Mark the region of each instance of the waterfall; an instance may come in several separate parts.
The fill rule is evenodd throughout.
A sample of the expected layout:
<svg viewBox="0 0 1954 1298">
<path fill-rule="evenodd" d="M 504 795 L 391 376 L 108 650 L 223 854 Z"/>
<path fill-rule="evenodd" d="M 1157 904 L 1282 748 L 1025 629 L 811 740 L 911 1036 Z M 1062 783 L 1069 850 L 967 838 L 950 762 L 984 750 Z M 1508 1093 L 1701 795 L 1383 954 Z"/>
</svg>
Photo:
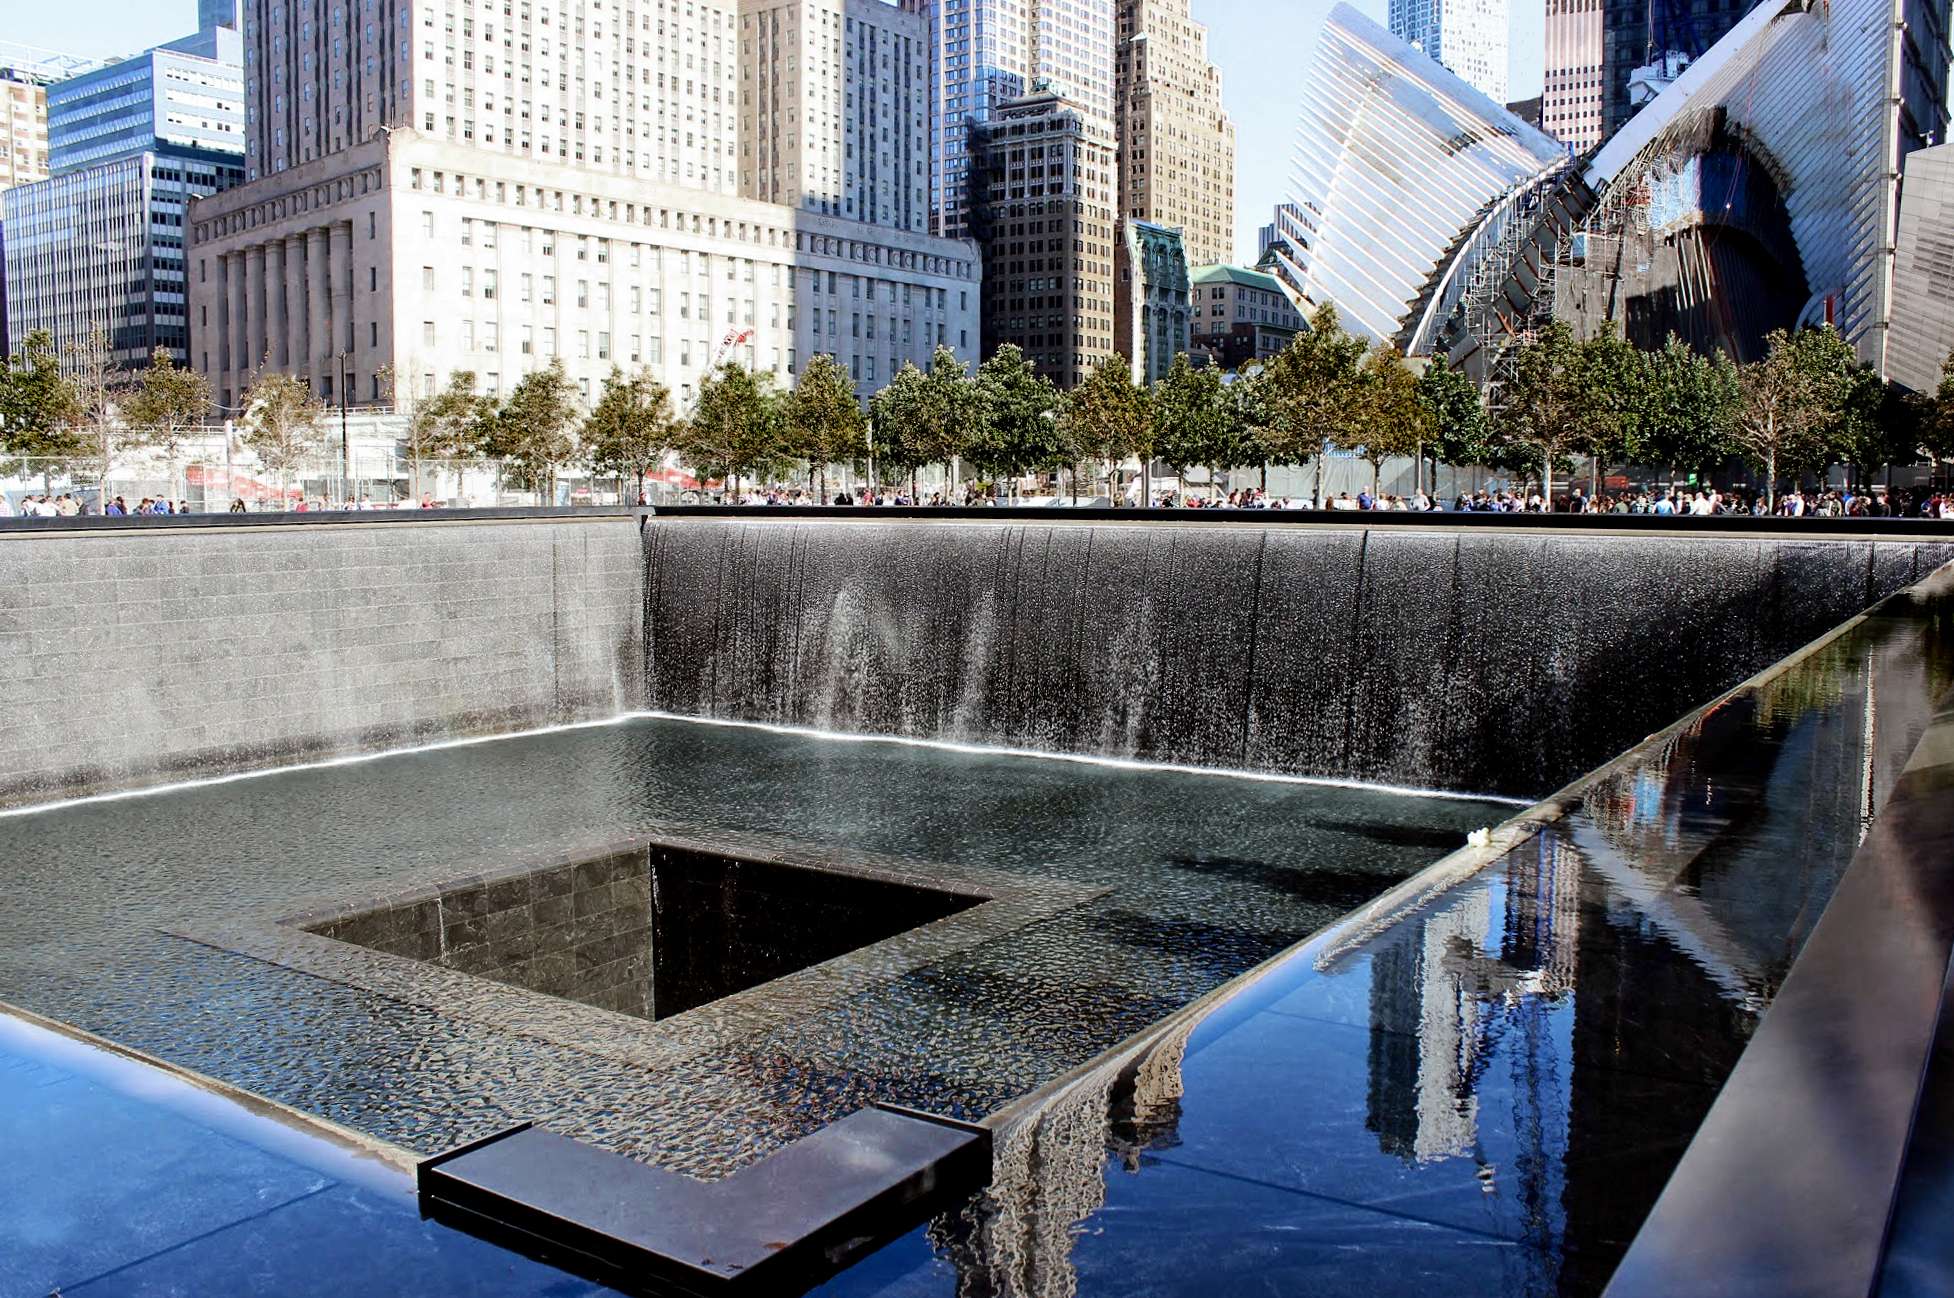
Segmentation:
<svg viewBox="0 0 1954 1298">
<path fill-rule="evenodd" d="M 817 521 L 687 517 L 655 522 L 645 530 L 647 698 L 652 709 L 703 717 L 1520 796 L 1542 796 L 1951 558 L 1954 543 L 1217 525 Z"/>
</svg>

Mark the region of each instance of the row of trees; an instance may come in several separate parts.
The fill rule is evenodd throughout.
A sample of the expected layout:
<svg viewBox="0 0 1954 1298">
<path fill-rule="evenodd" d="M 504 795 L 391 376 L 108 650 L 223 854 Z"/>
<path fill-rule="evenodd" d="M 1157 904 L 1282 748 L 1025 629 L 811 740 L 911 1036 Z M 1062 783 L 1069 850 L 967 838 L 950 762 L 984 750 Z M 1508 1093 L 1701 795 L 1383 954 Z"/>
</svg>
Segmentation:
<svg viewBox="0 0 1954 1298">
<path fill-rule="evenodd" d="M 1179 473 L 1316 465 L 1334 448 L 1369 462 L 1375 483 L 1386 459 L 1482 466 L 1540 482 L 1546 495 L 1579 455 L 1591 463 L 1636 463 L 1707 474 L 1739 456 L 1754 463 L 1766 485 L 1837 463 L 1865 466 L 1954 457 L 1954 356 L 1938 393 L 1916 397 L 1880 380 L 1831 328 L 1770 335 L 1766 356 L 1745 366 L 1694 352 L 1677 338 L 1646 352 L 1611 334 L 1580 341 L 1559 321 L 1516 345 L 1499 366 L 1488 400 L 1467 375 L 1440 362 L 1416 370 L 1392 349 L 1351 336 L 1325 306 L 1283 352 L 1228 376 L 1180 357 L 1150 389 L 1136 384 L 1124 359 L 1108 358 L 1073 391 L 1060 394 L 1013 345 L 1001 347 L 972 372 L 945 347 L 923 368 L 907 363 L 862 411 L 850 376 L 832 356 L 815 355 L 790 389 L 776 388 L 771 375 L 724 364 L 704 378 L 693 408 L 682 415 L 651 373 L 613 371 L 588 411 L 559 361 L 525 375 L 505 397 L 478 394 L 476 375 L 461 371 L 409 412 L 410 456 L 457 466 L 499 462 L 506 482 L 549 495 L 566 468 L 639 484 L 670 457 L 729 485 L 801 472 L 822 499 L 831 465 L 873 463 L 895 478 L 940 464 L 954 485 L 963 471 L 1001 481 L 1040 471 L 1083 478 L 1092 466 L 1163 461 Z M 107 477 L 112 421 L 128 427 L 119 442 L 155 448 L 174 467 L 210 410 L 207 383 L 159 351 L 149 369 L 118 377 L 98 336 L 63 367 L 44 333 L 35 335 L 0 371 L 0 452 L 43 473 L 98 460 Z M 267 471 L 284 478 L 320 449 L 326 410 L 296 377 L 267 372 L 245 393 L 240 431 Z"/>
</svg>

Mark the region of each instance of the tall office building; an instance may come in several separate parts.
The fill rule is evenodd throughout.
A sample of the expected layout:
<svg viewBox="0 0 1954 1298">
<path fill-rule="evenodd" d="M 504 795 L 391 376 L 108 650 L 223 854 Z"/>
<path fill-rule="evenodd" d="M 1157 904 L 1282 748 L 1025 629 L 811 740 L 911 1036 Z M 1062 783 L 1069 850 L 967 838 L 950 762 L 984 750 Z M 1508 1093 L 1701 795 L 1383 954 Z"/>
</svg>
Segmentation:
<svg viewBox="0 0 1954 1298">
<path fill-rule="evenodd" d="M 160 346 L 182 361 L 189 357 L 183 241 L 188 203 L 241 182 L 244 139 L 239 37 L 235 29 L 219 25 L 131 58 L 59 81 L 46 90 L 50 178 L 8 190 L 0 199 L 5 225 L 5 312 L 9 339 L 46 329 L 64 353 L 101 328 L 114 363 L 126 368 L 144 366 Z"/>
<path fill-rule="evenodd" d="M 928 230 L 929 66 L 926 18 L 877 0 L 742 0 L 740 11 L 739 190 L 743 196 L 915 232 Z"/>
<path fill-rule="evenodd" d="M 1546 0 L 1543 85 L 1540 127 L 1581 154 L 1597 146 L 1602 142 L 1605 89 L 1603 62 L 1603 0 Z"/>
<path fill-rule="evenodd" d="M 48 132 L 45 82 L 24 67 L 0 68 L 0 190 L 45 178 L 48 173 Z"/>
<path fill-rule="evenodd" d="M 1602 0 L 1601 71 L 1604 92 L 1600 138 L 1610 138 L 1652 96 L 1738 24 L 1757 0 Z M 1639 94 L 1631 94 L 1631 83 L 1639 81 L 1648 89 Z M 1637 71 L 1648 70 L 1640 79 Z"/>
<path fill-rule="evenodd" d="M 228 159 L 242 155 L 245 142 L 240 37 L 234 28 L 218 27 L 59 83 L 48 89 L 50 172 L 57 175 L 150 150 L 173 149 Z"/>
<path fill-rule="evenodd" d="M 1509 7 L 1507 0 L 1388 0 L 1388 23 L 1391 33 L 1410 44 L 1498 104 L 1509 97 L 1508 41 Z"/>
<path fill-rule="evenodd" d="M 1127 218 L 1180 229 L 1188 260 L 1196 266 L 1230 261 L 1234 242 L 1234 127 L 1222 104 L 1220 71 L 1207 59 L 1207 29 L 1190 17 L 1188 0 L 1118 0 L 1117 90 L 1121 211 Z"/>
<path fill-rule="evenodd" d="M 973 359 L 978 343 L 979 254 L 970 243 L 933 238 L 917 227 L 914 161 L 898 189 L 899 122 L 847 118 L 865 92 L 878 104 L 898 103 L 900 12 L 861 14 L 855 3 L 770 9 L 762 48 L 762 7 L 725 0 L 373 0 L 354 21 L 273 0 L 246 0 L 245 45 L 250 184 L 198 203 L 191 214 L 193 361 L 228 404 L 267 366 L 304 376 L 316 393 L 363 404 L 417 398 L 466 369 L 486 392 L 507 392 L 525 372 L 559 359 L 587 400 L 614 367 L 647 366 L 687 407 L 707 370 L 728 359 L 791 381 L 805 356 L 834 353 L 866 395 L 940 344 Z M 753 86 L 755 115 L 775 108 L 761 97 L 761 77 L 785 71 L 825 140 L 812 146 L 782 103 L 779 168 L 797 167 L 771 195 L 800 197 L 794 205 L 741 196 L 744 163 L 760 191 L 759 155 L 740 157 L 741 90 Z M 773 72 L 742 78 L 742 58 L 766 59 Z M 779 180 L 769 142 L 766 186 Z"/>
<path fill-rule="evenodd" d="M 1122 235 L 1116 247 L 1115 335 L 1117 352 L 1129 359 L 1135 383 L 1149 385 L 1165 376 L 1175 356 L 1189 351 L 1191 342 L 1191 303 L 1188 259 L 1181 230 L 1131 218 L 1121 221 Z"/>
<path fill-rule="evenodd" d="M 932 230 L 946 237 L 966 237 L 970 232 L 971 174 L 975 132 L 1002 104 L 1037 90 L 1055 92 L 1098 119 L 1109 133 L 1115 115 L 1114 0 L 899 0 L 903 8 L 928 15 L 931 71 L 930 149 Z"/>
<path fill-rule="evenodd" d="M 1081 106 L 1050 91 L 1004 102 L 975 131 L 973 225 L 986 251 L 983 284 L 983 348 L 986 355 L 1005 342 L 1017 344 L 1041 373 L 1065 389 L 1074 386 L 1100 361 L 1115 352 L 1114 259 L 1117 233 L 1115 144 L 1108 122 Z"/>
</svg>

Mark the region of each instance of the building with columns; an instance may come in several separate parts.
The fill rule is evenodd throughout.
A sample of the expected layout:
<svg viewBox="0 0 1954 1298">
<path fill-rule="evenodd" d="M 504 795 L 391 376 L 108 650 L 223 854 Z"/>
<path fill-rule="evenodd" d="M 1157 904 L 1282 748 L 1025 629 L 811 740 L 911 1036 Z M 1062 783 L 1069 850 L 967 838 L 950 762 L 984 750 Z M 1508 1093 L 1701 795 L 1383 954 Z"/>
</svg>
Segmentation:
<svg viewBox="0 0 1954 1298">
<path fill-rule="evenodd" d="M 733 196 L 501 155 L 400 131 L 197 203 L 191 215 L 193 359 L 221 404 L 234 406 L 259 370 L 299 374 L 324 399 L 365 405 L 428 393 L 458 370 L 473 371 L 483 392 L 506 394 L 523 373 L 559 358 L 587 400 L 613 368 L 648 367 L 685 407 L 714 363 L 734 359 L 790 383 L 806 356 L 831 352 L 848 368 L 866 397 L 909 360 L 925 362 L 939 343 L 973 361 L 977 355 L 980 267 L 974 246 Z"/>
<path fill-rule="evenodd" d="M 1191 18 L 1188 0 L 1119 0 L 1117 83 L 1120 209 L 1126 217 L 1180 230 L 1189 263 L 1203 266 L 1231 261 L 1234 248 L 1235 132 L 1223 105 L 1220 71 L 1207 59 L 1207 29 Z"/>
<path fill-rule="evenodd" d="M 1129 360 L 1135 382 L 1147 386 L 1165 376 L 1176 356 L 1191 350 L 1191 309 L 1189 267 L 1181 230 L 1129 218 L 1122 222 L 1122 235 L 1116 253 L 1115 329 L 1118 352 Z"/>
<path fill-rule="evenodd" d="M 525 372 L 559 359 L 588 399 L 614 367 L 648 366 L 684 407 L 713 363 L 735 359 L 791 382 L 805 356 L 829 351 L 851 370 L 864 397 L 940 344 L 977 357 L 979 254 L 973 244 L 930 237 L 922 228 L 918 134 L 899 141 L 891 113 L 917 94 L 919 22 L 871 0 L 814 0 L 769 9 L 768 31 L 821 45 L 793 56 L 761 47 L 758 6 L 744 51 L 739 0 L 372 0 L 359 10 L 244 0 L 249 184 L 199 204 L 191 214 L 193 361 L 229 406 L 266 367 L 301 374 L 319 395 L 362 405 L 410 399 L 470 370 L 485 393 L 507 392 Z M 818 109 L 819 129 L 840 132 L 832 157 L 784 124 L 763 194 L 757 155 L 748 196 L 741 195 L 741 87 L 752 85 L 758 115 L 763 74 L 798 77 L 793 118 Z M 766 58 L 768 70 L 743 81 L 742 60 Z"/>
<path fill-rule="evenodd" d="M 740 7 L 739 193 L 748 197 L 919 233 L 928 231 L 929 132 L 928 20 L 879 0 L 742 0 Z"/>
</svg>

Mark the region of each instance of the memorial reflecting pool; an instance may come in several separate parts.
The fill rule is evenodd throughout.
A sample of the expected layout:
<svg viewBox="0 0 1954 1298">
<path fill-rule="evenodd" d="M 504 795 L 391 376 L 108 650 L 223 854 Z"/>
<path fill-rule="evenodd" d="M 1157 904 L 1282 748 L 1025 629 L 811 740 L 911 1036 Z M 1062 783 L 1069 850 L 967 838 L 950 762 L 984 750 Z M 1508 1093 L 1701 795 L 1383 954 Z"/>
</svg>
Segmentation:
<svg viewBox="0 0 1954 1298">
<path fill-rule="evenodd" d="M 717 1176 L 877 1098 L 975 1119 L 1066 1072 L 1391 886 L 1514 809 L 1501 803 L 803 736 L 645 718 L 0 818 L 13 863 L 13 902 L 0 913 L 0 998 L 427 1153 L 523 1119 L 699 1175 Z M 654 1024 L 518 992 L 476 1006 L 441 982 L 387 982 L 386 956 L 334 966 L 322 937 L 280 937 L 272 920 L 319 898 L 383 901 L 411 878 L 473 874 L 660 833 L 826 860 L 1003 898 L 910 933 L 906 947 L 834 984 L 762 987 L 734 1014 L 706 1009 Z"/>
</svg>

